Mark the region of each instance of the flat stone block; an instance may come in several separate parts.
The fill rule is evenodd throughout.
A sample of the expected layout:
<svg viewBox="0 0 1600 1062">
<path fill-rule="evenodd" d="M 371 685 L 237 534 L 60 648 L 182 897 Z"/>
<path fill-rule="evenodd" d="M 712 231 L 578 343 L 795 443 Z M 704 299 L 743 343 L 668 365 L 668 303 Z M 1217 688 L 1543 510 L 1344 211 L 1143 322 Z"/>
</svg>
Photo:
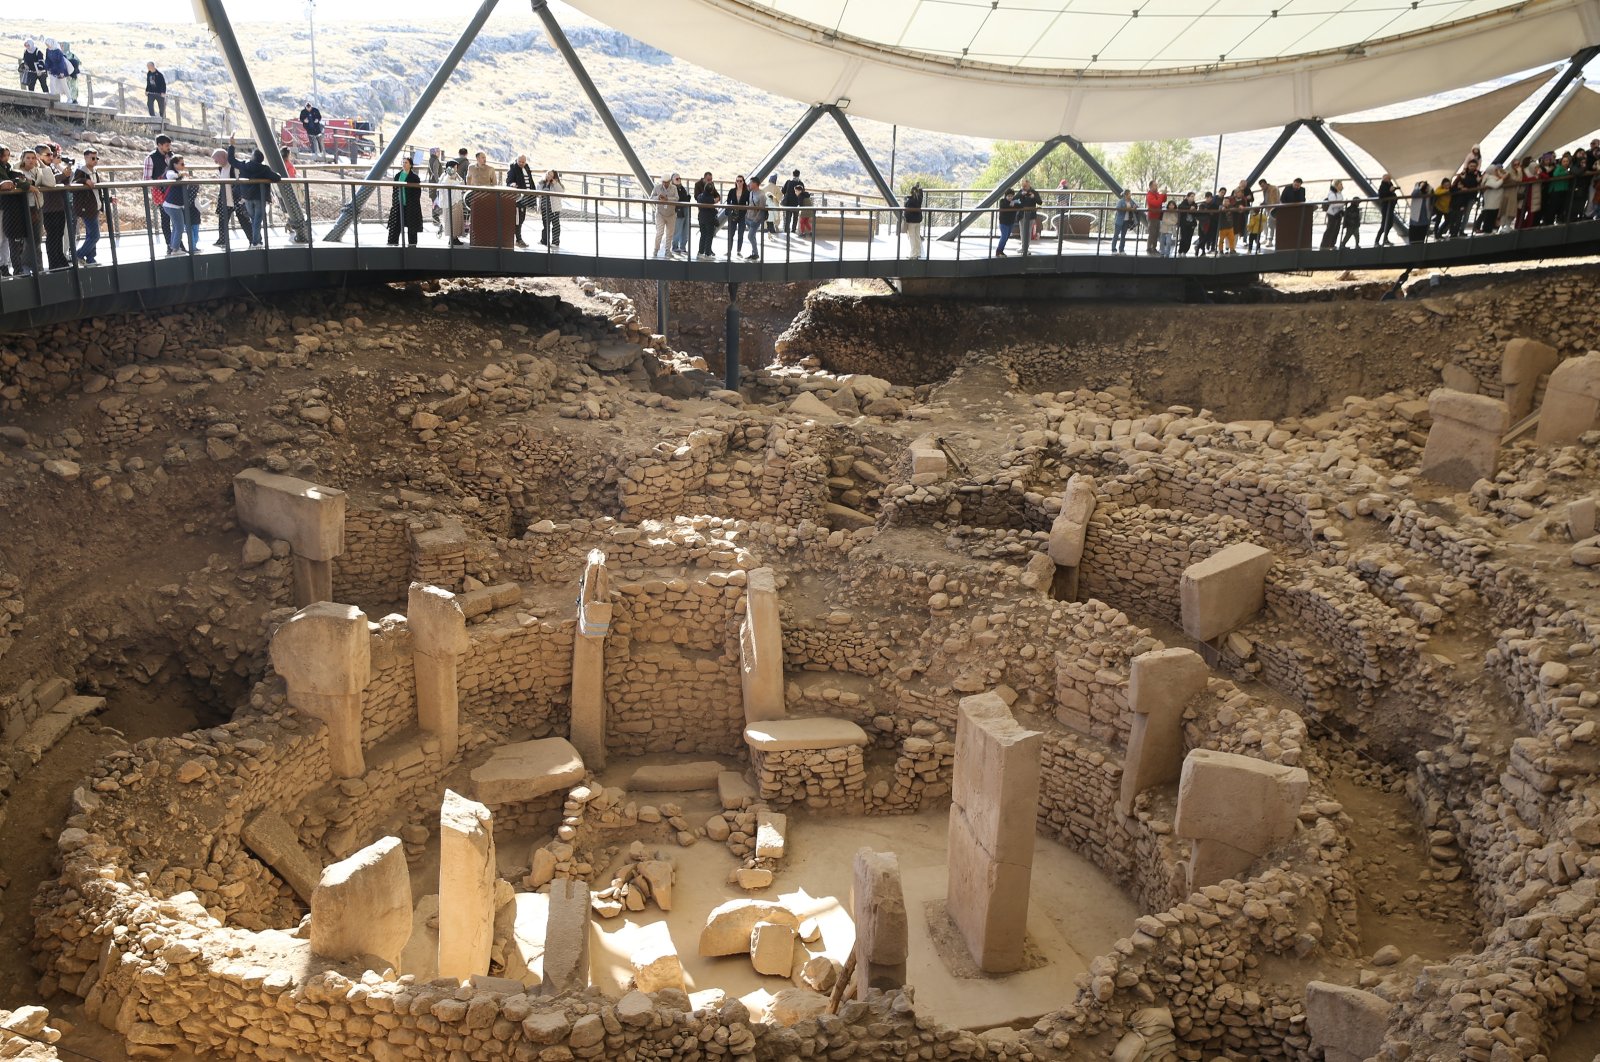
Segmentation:
<svg viewBox="0 0 1600 1062">
<path fill-rule="evenodd" d="M 757 816 L 757 828 L 755 850 L 755 857 L 778 860 L 784 858 L 786 842 L 787 818 L 784 814 L 768 811 L 758 811 Z"/>
<path fill-rule="evenodd" d="M 820 750 L 854 745 L 865 746 L 869 743 L 866 733 L 860 726 L 850 720 L 825 717 L 806 717 L 768 720 L 748 725 L 745 729 L 745 741 L 751 749 L 766 752 L 775 751 Z"/>
<path fill-rule="evenodd" d="M 959 701 L 952 787 L 952 819 L 958 808 L 972 825 L 972 834 L 993 859 L 1031 867 L 1038 809 L 1042 733 L 1026 729 L 1016 721 L 1005 701 L 996 692 L 968 696 Z"/>
<path fill-rule="evenodd" d="M 1272 551 L 1251 543 L 1239 543 L 1227 547 L 1212 556 L 1185 569 L 1180 580 L 1180 597 L 1182 624 L 1185 633 L 1199 641 L 1210 641 L 1236 628 L 1261 609 L 1265 602 L 1265 578 L 1273 563 Z"/>
<path fill-rule="evenodd" d="M 1284 766 L 1246 756 L 1196 748 L 1186 755 L 1180 779 L 1178 804 L 1174 824 L 1176 835 L 1188 839 L 1212 839 L 1258 855 L 1292 836 L 1309 784 L 1305 768 Z"/>
<path fill-rule="evenodd" d="M 565 738 L 547 738 L 496 747 L 486 762 L 470 772 L 474 797 L 485 804 L 499 805 L 526 801 L 542 795 L 567 789 L 581 782 L 585 774 L 585 766 L 576 749 Z"/>
<path fill-rule="evenodd" d="M 737 810 L 757 799 L 757 793 L 754 787 L 741 773 L 723 770 L 718 776 L 717 787 L 720 804 L 724 810 Z"/>
<path fill-rule="evenodd" d="M 709 914 L 699 942 L 699 955 L 707 957 L 741 954 L 748 952 L 752 933 L 756 924 L 763 921 L 790 924 L 797 929 L 800 919 L 780 904 L 770 901 L 751 899 L 734 899 L 726 902 L 713 909 Z"/>
<path fill-rule="evenodd" d="M 625 788 L 630 792 L 689 792 L 716 789 L 725 767 L 717 761 L 691 761 L 693 762 L 642 766 L 634 771 Z"/>
<path fill-rule="evenodd" d="M 241 527 L 264 536 L 288 541 L 297 555 L 313 560 L 330 560 L 344 553 L 345 492 L 259 469 L 246 469 L 236 475 L 233 482 L 235 503 Z"/>
<path fill-rule="evenodd" d="M 1306 983 L 1305 993 L 1307 1029 L 1315 1046 L 1322 1048 L 1329 1062 L 1336 1059 L 1363 1060 L 1379 1054 L 1385 1041 L 1393 1004 L 1372 993 L 1349 987 L 1316 980 Z"/>
<path fill-rule="evenodd" d="M 637 934 L 637 944 L 629 958 L 633 972 L 635 987 L 642 992 L 652 992 L 668 988 L 685 991 L 684 975 L 680 959 L 666 922 L 657 922 L 641 928 Z"/>
<path fill-rule="evenodd" d="M 389 836 L 324 869 L 310 900 L 310 941 L 313 952 L 330 958 L 346 960 L 375 958 L 390 966 L 397 966 L 412 929 L 412 891 L 403 845 L 398 837 Z"/>
<path fill-rule="evenodd" d="M 300 842 L 298 836 L 283 817 L 272 810 L 263 810 L 247 821 L 242 831 L 242 839 L 247 848 L 277 873 L 303 901 L 309 902 L 321 879 L 322 868 Z"/>
<path fill-rule="evenodd" d="M 795 927 L 784 923 L 761 921 L 753 927 L 750 945 L 751 960 L 756 972 L 765 976 L 789 977 L 792 971 L 795 941 Z"/>
</svg>

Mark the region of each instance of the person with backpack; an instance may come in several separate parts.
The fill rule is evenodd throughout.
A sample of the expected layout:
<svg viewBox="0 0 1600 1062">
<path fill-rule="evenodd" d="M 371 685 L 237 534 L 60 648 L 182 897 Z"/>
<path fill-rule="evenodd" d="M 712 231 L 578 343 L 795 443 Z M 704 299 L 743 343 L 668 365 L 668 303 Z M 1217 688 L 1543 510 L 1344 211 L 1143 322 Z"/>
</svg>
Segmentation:
<svg viewBox="0 0 1600 1062">
<path fill-rule="evenodd" d="M 304 129 L 308 139 L 309 148 L 319 159 L 324 153 L 324 145 L 323 140 L 324 124 L 321 111 L 310 102 L 306 100 L 299 115 L 299 119 Z"/>
<path fill-rule="evenodd" d="M 171 235 L 168 245 L 168 256 L 187 253 L 191 255 L 197 252 L 200 217 L 197 199 L 198 186 L 188 174 L 185 158 L 174 154 L 168 161 L 169 168 L 164 177 L 170 182 L 161 209 L 170 217 Z M 184 239 L 186 234 L 188 239 L 186 247 Z"/>
<path fill-rule="evenodd" d="M 747 257 L 747 261 L 760 261 L 763 242 L 762 234 L 766 221 L 769 199 L 760 181 L 751 181 L 749 185 L 749 203 L 747 215 L 744 221 L 750 253 Z"/>
<path fill-rule="evenodd" d="M 79 104 L 79 86 L 81 71 L 81 65 L 74 53 L 70 44 L 65 42 L 60 46 L 68 66 L 67 85 L 67 103 L 74 105 Z"/>
<path fill-rule="evenodd" d="M 923 191 L 920 184 L 914 184 L 903 205 L 903 221 L 908 243 L 908 257 L 913 260 L 921 260 L 922 254 Z"/>
<path fill-rule="evenodd" d="M 36 89 L 41 92 L 48 92 L 45 54 L 31 38 L 25 41 L 20 63 L 22 78 L 22 87 L 24 91 L 32 91 Z"/>
<path fill-rule="evenodd" d="M 801 203 L 801 197 L 806 194 L 806 187 L 801 177 L 799 169 L 794 169 L 790 179 L 783 183 L 781 193 L 781 204 L 785 209 L 784 233 L 790 234 L 795 232 L 799 221 L 799 207 Z"/>
<path fill-rule="evenodd" d="M 148 116 L 156 116 L 158 112 L 164 122 L 166 114 L 165 99 L 167 88 L 166 79 L 153 62 L 148 62 L 146 80 L 147 110 Z"/>
</svg>

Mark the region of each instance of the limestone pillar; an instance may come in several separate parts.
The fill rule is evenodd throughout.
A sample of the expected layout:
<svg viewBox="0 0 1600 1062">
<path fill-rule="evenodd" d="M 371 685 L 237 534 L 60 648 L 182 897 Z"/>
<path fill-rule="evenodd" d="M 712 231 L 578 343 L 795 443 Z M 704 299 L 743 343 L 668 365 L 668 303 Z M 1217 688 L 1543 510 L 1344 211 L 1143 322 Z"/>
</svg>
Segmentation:
<svg viewBox="0 0 1600 1062">
<path fill-rule="evenodd" d="M 1070 478 L 1063 496 L 1061 508 L 1052 525 L 1048 542 L 1048 556 L 1064 573 L 1058 572 L 1057 586 L 1061 585 L 1060 575 L 1065 574 L 1064 596 L 1070 600 L 1076 599 L 1079 573 L 1088 524 L 1096 504 L 1095 482 L 1090 476 L 1079 473 Z"/>
<path fill-rule="evenodd" d="M 1294 835 L 1300 807 L 1309 786 L 1305 769 L 1286 766 L 1241 755 L 1196 748 L 1186 755 L 1181 773 L 1174 833 L 1192 842 L 1188 887 L 1195 889 L 1244 874 L 1259 857 Z"/>
<path fill-rule="evenodd" d="M 1505 403 L 1483 395 L 1472 395 L 1440 388 L 1429 395 L 1429 411 L 1432 421 L 1419 470 L 1425 478 L 1460 489 L 1469 489 L 1479 479 L 1494 478 L 1501 440 L 1510 424 L 1511 416 Z"/>
<path fill-rule="evenodd" d="M 269 650 L 274 668 L 287 684 L 289 703 L 328 724 L 331 766 L 335 777 L 357 777 L 364 773 L 362 746 L 362 694 L 370 679 L 370 633 L 366 615 L 355 606 L 320 602 L 305 606 L 274 632 Z"/>
<path fill-rule="evenodd" d="M 1504 398 L 1512 422 L 1518 421 L 1532 412 L 1539 378 L 1554 371 L 1561 358 L 1556 349 L 1546 344 L 1526 338 L 1514 338 L 1508 341 L 1502 356 L 1501 374 Z"/>
<path fill-rule="evenodd" d="M 1306 1023 L 1313 1047 L 1321 1049 L 1325 1062 L 1361 1062 L 1380 1053 L 1386 1039 L 1393 1004 L 1370 992 L 1321 981 L 1310 981 L 1305 986 Z"/>
<path fill-rule="evenodd" d="M 851 904 L 855 927 L 856 999 L 864 999 L 868 989 L 897 990 L 906 983 L 909 942 L 909 926 L 897 856 L 891 852 L 879 852 L 863 847 L 854 856 Z"/>
<path fill-rule="evenodd" d="M 1132 717 L 1117 811 L 1128 816 L 1139 792 L 1174 781 L 1180 776 L 1184 755 L 1182 715 L 1187 704 L 1205 688 L 1209 670 L 1199 653 L 1179 647 L 1143 653 L 1132 660 L 1128 695 Z"/>
<path fill-rule="evenodd" d="M 747 576 L 746 610 L 740 630 L 741 677 L 746 722 L 751 723 L 785 717 L 783 655 L 780 613 L 775 574 L 769 566 L 751 570 Z"/>
<path fill-rule="evenodd" d="M 950 917 L 962 934 L 975 961 L 987 973 L 1005 973 L 1022 968 L 1039 795 L 1042 734 L 1018 725 L 1004 700 L 993 692 L 963 698 L 959 706 L 949 828 L 947 909 Z"/>
<path fill-rule="evenodd" d="M 543 963 L 543 981 L 540 994 L 551 996 L 584 989 L 589 985 L 590 961 L 590 894 L 586 883 L 581 879 L 558 878 L 550 882 L 548 916 Z"/>
<path fill-rule="evenodd" d="M 588 767 L 598 770 L 606 764 L 606 719 L 604 645 L 610 629 L 612 611 L 605 553 L 596 549 L 589 552 L 580 592 L 573 655 L 569 737 Z"/>
<path fill-rule="evenodd" d="M 1248 543 L 1238 543 L 1227 547 L 1206 559 L 1191 565 L 1183 571 L 1180 581 L 1180 605 L 1182 626 L 1186 634 L 1199 641 L 1208 642 L 1237 628 L 1265 605 L 1265 578 L 1273 563 L 1273 554 L 1263 547 Z"/>
<path fill-rule="evenodd" d="M 310 899 L 310 943 L 315 954 L 338 960 L 378 959 L 389 966 L 398 968 L 402 951 L 412 932 L 412 892 L 404 849 L 400 838 L 389 836 L 324 869 Z"/>
<path fill-rule="evenodd" d="M 346 494 L 340 490 L 319 486 L 310 482 L 257 469 L 247 469 L 236 475 L 233 484 L 236 508 L 240 526 L 263 537 L 288 541 L 293 554 L 293 601 L 298 607 L 332 599 L 332 559 L 343 553 Z"/>
<path fill-rule="evenodd" d="M 1569 445 L 1577 442 L 1582 434 L 1594 428 L 1600 418 L 1600 353 L 1592 352 L 1561 362 L 1550 374 L 1535 440 L 1538 445 Z"/>
<path fill-rule="evenodd" d="M 456 595 L 444 589 L 413 582 L 409 589 L 407 620 L 412 636 L 412 650 L 415 675 L 418 722 L 420 729 L 439 736 L 444 762 L 454 761 L 459 743 L 458 657 L 471 647 L 466 631 L 466 619 Z"/>
<path fill-rule="evenodd" d="M 497 876 L 492 816 L 488 808 L 447 789 L 442 804 L 439 885 L 438 976 L 461 979 L 488 974 L 493 935 L 495 884 Z"/>
</svg>

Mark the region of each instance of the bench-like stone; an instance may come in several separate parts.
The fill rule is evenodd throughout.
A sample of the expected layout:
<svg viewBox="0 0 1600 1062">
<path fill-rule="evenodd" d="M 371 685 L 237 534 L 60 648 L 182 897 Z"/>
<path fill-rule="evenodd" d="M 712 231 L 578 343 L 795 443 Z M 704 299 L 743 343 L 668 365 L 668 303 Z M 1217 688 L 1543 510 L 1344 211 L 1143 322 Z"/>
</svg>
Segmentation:
<svg viewBox="0 0 1600 1062">
<path fill-rule="evenodd" d="M 345 549 L 344 532 L 346 495 L 344 491 L 317 485 L 304 480 L 252 468 L 243 470 L 235 476 L 233 486 L 240 526 L 264 536 L 288 541 L 294 553 L 309 560 L 326 561 L 341 555 Z"/>
<path fill-rule="evenodd" d="M 764 721 L 748 725 L 745 729 L 745 740 L 751 749 L 763 752 L 806 750 L 822 750 L 854 745 L 864 746 L 869 743 L 866 733 L 858 724 L 846 719 L 823 717 L 807 717 Z"/>
<path fill-rule="evenodd" d="M 1180 598 L 1182 626 L 1186 634 L 1200 641 L 1209 641 L 1236 628 L 1262 608 L 1265 602 L 1265 578 L 1273 563 L 1272 551 L 1251 543 L 1236 543 L 1185 569 L 1180 580 Z"/>
<path fill-rule="evenodd" d="M 522 802 L 575 785 L 585 776 L 585 766 L 576 749 L 565 738 L 547 738 L 501 746 L 495 749 L 488 760 L 471 772 L 474 799 L 486 804 L 497 805 Z"/>
<path fill-rule="evenodd" d="M 648 765 L 636 769 L 625 787 L 629 792 L 690 792 L 717 789 L 720 775 L 726 770 L 718 761 L 692 761 L 687 763 Z"/>
</svg>

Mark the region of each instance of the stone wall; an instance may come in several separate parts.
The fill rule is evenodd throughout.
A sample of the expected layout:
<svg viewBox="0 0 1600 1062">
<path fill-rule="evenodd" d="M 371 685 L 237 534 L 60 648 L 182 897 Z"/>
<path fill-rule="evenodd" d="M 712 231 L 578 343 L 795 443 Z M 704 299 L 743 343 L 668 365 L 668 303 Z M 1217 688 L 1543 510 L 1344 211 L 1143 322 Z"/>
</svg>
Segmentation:
<svg viewBox="0 0 1600 1062">
<path fill-rule="evenodd" d="M 862 812 L 865 808 L 866 778 L 862 746 L 849 745 L 826 749 L 771 751 L 752 750 L 751 757 L 760 799 L 779 808 L 799 804 L 812 811 Z"/>
</svg>

